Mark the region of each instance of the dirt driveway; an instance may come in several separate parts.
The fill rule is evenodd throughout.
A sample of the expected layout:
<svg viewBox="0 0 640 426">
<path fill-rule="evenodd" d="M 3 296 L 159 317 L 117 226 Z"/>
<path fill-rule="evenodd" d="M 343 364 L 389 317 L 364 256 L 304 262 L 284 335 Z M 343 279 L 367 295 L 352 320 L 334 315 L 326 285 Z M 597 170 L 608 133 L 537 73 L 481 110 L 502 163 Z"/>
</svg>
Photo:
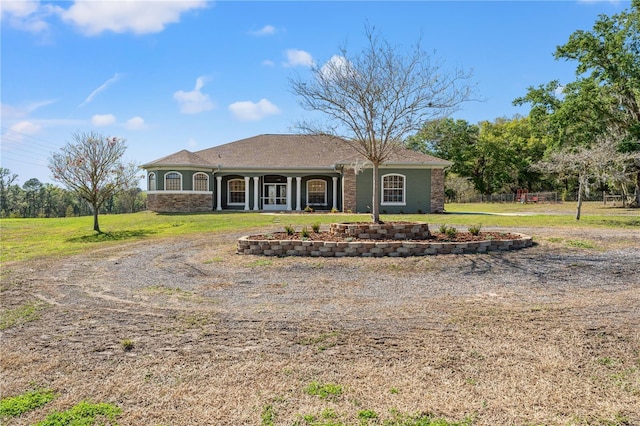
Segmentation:
<svg viewBox="0 0 640 426">
<path fill-rule="evenodd" d="M 640 230 L 587 230 L 509 229 L 534 236 L 535 247 L 509 253 L 380 259 L 268 258 L 234 255 L 236 235 L 215 235 L 131 243 L 57 260 L 43 260 L 6 265 L 2 282 L 2 310 L 28 305 L 37 307 L 39 319 L 1 330 L 2 396 L 14 395 L 39 386 L 55 389 L 59 397 L 51 403 L 17 419 L 7 420 L 8 425 L 30 424 L 83 400 L 114 403 L 123 409 L 120 425 L 184 425 L 337 424 L 361 424 L 363 411 L 372 410 L 377 415 L 366 424 L 378 424 L 401 415 L 429 413 L 452 420 L 472 419 L 474 425 L 640 424 Z M 341 395 L 323 399 L 304 391 L 313 382 L 341 385 Z M 126 352 L 121 344 L 126 338 L 134 342 L 134 349 Z"/>
</svg>

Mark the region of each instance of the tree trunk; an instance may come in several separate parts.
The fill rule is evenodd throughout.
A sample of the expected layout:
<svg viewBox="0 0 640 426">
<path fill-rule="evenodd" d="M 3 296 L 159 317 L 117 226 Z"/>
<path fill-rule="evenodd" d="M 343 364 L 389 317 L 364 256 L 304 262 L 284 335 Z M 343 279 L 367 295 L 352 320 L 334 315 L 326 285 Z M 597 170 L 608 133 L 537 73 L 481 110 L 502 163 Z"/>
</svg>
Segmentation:
<svg viewBox="0 0 640 426">
<path fill-rule="evenodd" d="M 380 204 L 379 200 L 380 196 L 379 191 L 379 181 L 378 177 L 379 171 L 379 167 L 378 163 L 374 162 L 372 172 L 373 177 L 372 188 L 373 193 L 372 196 L 372 204 L 371 208 L 372 214 L 372 219 L 373 223 L 380 223 L 380 219 L 379 206 Z"/>
<path fill-rule="evenodd" d="M 640 208 L 640 172 L 639 170 L 636 176 L 635 196 L 635 207 Z"/>
<path fill-rule="evenodd" d="M 582 198 L 583 186 L 582 180 L 583 179 L 579 178 L 579 185 L 577 197 L 577 203 L 576 220 L 580 220 L 582 202 Z"/>
<path fill-rule="evenodd" d="M 97 232 L 97 233 L 101 233 L 98 220 L 98 209 L 97 207 L 93 207 L 93 215 L 94 221 L 93 230 Z"/>
</svg>

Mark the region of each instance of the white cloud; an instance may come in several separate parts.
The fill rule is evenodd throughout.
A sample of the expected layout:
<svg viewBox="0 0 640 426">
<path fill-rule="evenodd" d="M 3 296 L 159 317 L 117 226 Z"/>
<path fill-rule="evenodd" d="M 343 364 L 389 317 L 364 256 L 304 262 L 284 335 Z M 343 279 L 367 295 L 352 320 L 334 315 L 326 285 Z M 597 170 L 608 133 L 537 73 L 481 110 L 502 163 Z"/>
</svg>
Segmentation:
<svg viewBox="0 0 640 426">
<path fill-rule="evenodd" d="M 0 12 L 2 20 L 7 22 L 14 28 L 34 33 L 40 33 L 48 30 L 48 25 L 45 18 L 56 10 L 54 7 L 47 5 L 41 5 L 38 0 L 22 0 L 18 1 L 0 1 Z"/>
<path fill-rule="evenodd" d="M 265 36 L 272 35 L 276 34 L 277 30 L 274 26 L 270 25 L 265 25 L 264 27 L 259 30 L 255 31 L 250 31 L 249 34 L 257 36 Z"/>
<path fill-rule="evenodd" d="M 120 75 L 121 74 L 117 73 L 100 86 L 91 92 L 90 94 L 85 100 L 79 107 L 81 107 L 89 103 L 93 100 L 96 95 L 103 91 L 110 85 L 116 82 L 120 79 Z"/>
<path fill-rule="evenodd" d="M 355 75 L 355 71 L 352 65 L 344 56 L 334 55 L 322 67 L 320 71 L 324 78 L 329 79 L 334 79 L 347 77 L 351 72 L 351 75 Z"/>
<path fill-rule="evenodd" d="M 302 50 L 296 49 L 290 49 L 285 51 L 285 55 L 288 61 L 282 64 L 286 67 L 304 66 L 310 67 L 314 64 L 312 56 L 307 52 Z"/>
<path fill-rule="evenodd" d="M 6 104 L 0 104 L 0 116 L 3 120 L 14 119 L 18 119 L 23 118 L 27 116 L 31 113 L 44 106 L 57 102 L 56 100 L 45 100 L 41 101 L 36 101 L 20 106 L 14 106 Z"/>
<path fill-rule="evenodd" d="M 257 121 L 271 115 L 276 115 L 281 113 L 281 110 L 267 99 L 262 99 L 256 103 L 249 101 L 236 102 L 228 106 L 228 108 L 232 113 L 236 119 L 243 121 Z"/>
<path fill-rule="evenodd" d="M 197 147 L 198 146 L 198 142 L 193 138 L 189 138 L 189 141 L 188 139 L 187 143 L 190 149 L 193 149 Z"/>
<path fill-rule="evenodd" d="M 263 60 L 262 63 L 263 67 L 264 66 L 272 67 L 276 65 L 275 64 L 273 61 L 269 60 Z"/>
<path fill-rule="evenodd" d="M 21 142 L 25 136 L 28 136 L 36 134 L 41 130 L 42 126 L 34 122 L 24 120 L 26 121 L 21 121 L 14 124 L 3 134 L 1 139 L 3 143 L 12 143 Z"/>
<path fill-rule="evenodd" d="M 115 115 L 109 114 L 103 114 L 105 115 L 95 114 L 91 119 L 91 123 L 95 126 L 107 126 L 112 124 L 115 123 L 116 119 Z"/>
<path fill-rule="evenodd" d="M 193 91 L 187 92 L 181 90 L 174 93 L 173 97 L 178 103 L 180 107 L 180 111 L 185 114 L 195 114 L 213 109 L 215 105 L 210 99 L 208 95 L 202 93 L 201 90 L 204 86 L 205 78 L 201 76 L 197 78 L 195 87 Z"/>
<path fill-rule="evenodd" d="M 167 24 L 179 22 L 182 13 L 195 9 L 204 8 L 207 4 L 206 0 L 154 1 L 131 0 L 111 1 L 82 1 L 76 0 L 74 4 L 67 9 L 60 9 L 59 13 L 63 20 L 75 26 L 83 33 L 90 36 L 99 34 L 105 31 L 111 31 L 117 33 L 131 32 L 137 34 L 157 33 L 162 31 Z"/>
<path fill-rule="evenodd" d="M 143 118 L 139 116 L 137 116 L 130 119 L 126 122 L 125 127 L 130 130 L 140 130 L 145 128 L 146 126 Z"/>
</svg>

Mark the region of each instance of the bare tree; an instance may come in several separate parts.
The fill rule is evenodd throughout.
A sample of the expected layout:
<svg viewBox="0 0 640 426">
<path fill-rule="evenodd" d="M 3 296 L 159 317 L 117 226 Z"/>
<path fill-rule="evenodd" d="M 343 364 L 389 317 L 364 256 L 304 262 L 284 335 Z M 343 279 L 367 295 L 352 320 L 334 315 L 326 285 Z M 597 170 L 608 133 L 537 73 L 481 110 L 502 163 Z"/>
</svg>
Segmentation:
<svg viewBox="0 0 640 426">
<path fill-rule="evenodd" d="M 138 178 L 137 174 L 138 168 L 134 163 L 124 164 L 122 158 L 126 150 L 125 140 L 114 137 L 105 137 L 98 133 L 73 133 L 73 142 L 69 143 L 62 148 L 60 153 L 54 154 L 50 161 L 49 167 L 55 180 L 61 182 L 71 191 L 75 193 L 90 204 L 93 212 L 94 220 L 93 230 L 101 234 L 98 219 L 99 209 L 106 200 L 119 193 L 137 186 Z"/>
<path fill-rule="evenodd" d="M 470 77 L 469 73 L 457 68 L 451 71 L 444 70 L 443 62 L 434 59 L 422 50 L 419 42 L 408 51 L 380 39 L 374 28 L 365 27 L 366 45 L 362 51 L 351 56 L 346 47 L 340 48 L 340 54 L 334 56 L 322 66 L 314 65 L 311 70 L 312 76 L 308 81 L 299 77 L 290 81 L 291 91 L 300 98 L 301 105 L 307 110 L 321 112 L 327 119 L 322 123 L 302 123 L 298 125 L 303 132 L 333 136 L 346 142 L 371 163 L 373 175 L 372 220 L 379 223 L 380 196 L 379 191 L 378 170 L 402 144 L 407 135 L 420 129 L 424 122 L 446 116 L 457 110 L 461 103 L 471 98 L 472 90 L 466 82 Z"/>
<path fill-rule="evenodd" d="M 599 138 L 601 142 L 592 148 L 581 146 L 554 151 L 543 161 L 536 164 L 535 168 L 547 172 L 577 177 L 578 181 L 576 220 L 580 220 L 583 195 L 588 196 L 590 189 L 593 184 L 611 181 L 620 183 L 630 179 L 631 175 L 635 173 L 632 166 L 639 158 L 638 153 L 622 153 L 618 150 L 619 139 L 613 131 Z"/>
</svg>

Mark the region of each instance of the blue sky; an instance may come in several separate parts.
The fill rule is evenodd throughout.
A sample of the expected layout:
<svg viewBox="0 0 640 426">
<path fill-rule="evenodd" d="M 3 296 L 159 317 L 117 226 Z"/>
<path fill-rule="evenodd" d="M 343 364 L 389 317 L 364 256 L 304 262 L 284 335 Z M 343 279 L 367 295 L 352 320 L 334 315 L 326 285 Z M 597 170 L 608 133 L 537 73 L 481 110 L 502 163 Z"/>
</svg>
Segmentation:
<svg viewBox="0 0 640 426">
<path fill-rule="evenodd" d="M 526 93 L 526 89 L 556 79 L 566 83 L 574 79 L 575 64 L 552 59 L 555 47 L 566 42 L 570 34 L 579 29 L 590 30 L 599 14 L 612 15 L 630 7 L 630 1 L 411 1 L 407 2 L 359 1 L 278 1 L 70 1 L 22 1 L 2 0 L 1 51 L 1 165 L 19 175 L 20 184 L 31 178 L 52 183 L 47 160 L 77 132 L 94 131 L 127 139 L 127 160 L 142 164 L 183 149 L 194 151 L 264 133 L 294 133 L 295 123 L 308 116 L 289 90 L 289 78 L 308 75 L 309 65 L 326 63 L 345 44 L 350 52 L 358 52 L 363 44 L 365 24 L 373 26 L 392 44 L 410 46 L 421 38 L 422 48 L 445 61 L 445 68 L 458 66 L 472 71 L 477 95 L 483 101 L 466 103 L 454 116 L 475 123 L 529 111 L 511 105 L 513 99 Z"/>
</svg>

